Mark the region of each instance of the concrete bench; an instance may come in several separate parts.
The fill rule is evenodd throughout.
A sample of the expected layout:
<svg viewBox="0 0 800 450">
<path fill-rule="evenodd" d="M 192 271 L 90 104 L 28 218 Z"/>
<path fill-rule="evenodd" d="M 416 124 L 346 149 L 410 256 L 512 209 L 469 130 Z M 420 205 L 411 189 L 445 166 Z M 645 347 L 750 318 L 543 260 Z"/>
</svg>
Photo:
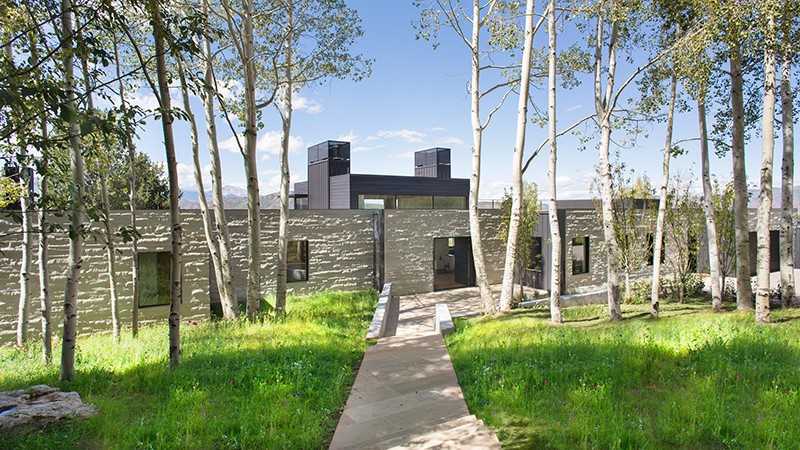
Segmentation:
<svg viewBox="0 0 800 450">
<path fill-rule="evenodd" d="M 392 283 L 386 283 L 383 288 L 372 320 L 367 333 L 366 338 L 367 340 L 378 339 L 384 336 L 388 317 L 388 313 L 392 296 Z"/>
<path fill-rule="evenodd" d="M 435 330 L 441 333 L 443 336 L 455 332 L 455 327 L 447 304 L 441 303 L 435 304 L 435 315 L 434 322 Z"/>
</svg>

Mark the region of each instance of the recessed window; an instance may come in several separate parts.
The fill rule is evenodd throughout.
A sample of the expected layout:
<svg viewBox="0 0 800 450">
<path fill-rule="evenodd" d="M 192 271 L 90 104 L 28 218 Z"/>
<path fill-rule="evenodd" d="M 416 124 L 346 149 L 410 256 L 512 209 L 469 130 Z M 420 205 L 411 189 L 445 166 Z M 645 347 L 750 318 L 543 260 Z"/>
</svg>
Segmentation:
<svg viewBox="0 0 800 450">
<path fill-rule="evenodd" d="M 397 195 L 397 209 L 432 209 L 433 205 L 433 198 L 434 197 L 430 196 Z"/>
<path fill-rule="evenodd" d="M 467 209 L 467 198 L 463 196 L 434 196 L 434 209 L 458 209 L 460 210 Z"/>
<path fill-rule="evenodd" d="M 304 240 L 300 241 L 288 241 L 287 260 L 287 282 L 293 282 L 308 281 L 308 276 L 309 259 L 308 254 L 308 240 Z"/>
<path fill-rule="evenodd" d="M 395 209 L 395 195 L 384 195 L 366 194 L 366 195 L 358 195 L 359 209 Z"/>
<path fill-rule="evenodd" d="M 571 242 L 572 254 L 572 274 L 574 275 L 585 274 L 589 272 L 589 236 L 573 238 Z"/>
<path fill-rule="evenodd" d="M 138 252 L 139 276 L 139 307 L 146 307 L 164 305 L 170 305 L 170 276 L 171 252 Z"/>
</svg>

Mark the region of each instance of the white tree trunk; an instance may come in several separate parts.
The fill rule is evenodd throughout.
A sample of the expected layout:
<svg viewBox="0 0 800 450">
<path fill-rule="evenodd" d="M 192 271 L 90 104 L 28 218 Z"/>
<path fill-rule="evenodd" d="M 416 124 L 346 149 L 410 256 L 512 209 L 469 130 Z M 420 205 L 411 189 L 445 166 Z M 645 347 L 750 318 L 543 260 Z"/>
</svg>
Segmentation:
<svg viewBox="0 0 800 450">
<path fill-rule="evenodd" d="M 614 82 L 616 62 L 616 42 L 618 34 L 618 24 L 613 22 L 609 43 L 609 59 L 608 63 L 605 96 L 603 92 L 601 76 L 603 68 L 602 59 L 603 28 L 604 24 L 603 11 L 598 12 L 597 30 L 595 48 L 595 83 L 594 87 L 595 105 L 600 131 L 598 170 L 601 186 L 602 219 L 607 265 L 607 286 L 609 318 L 613 321 L 622 320 L 619 298 L 619 275 L 618 246 L 614 230 L 615 216 L 613 198 L 613 183 L 609 158 L 609 152 L 611 132 L 611 115 L 608 109 L 614 86 Z"/>
<path fill-rule="evenodd" d="M 762 120 L 762 159 L 760 175 L 760 190 L 758 200 L 757 227 L 757 292 L 755 321 L 763 323 L 770 323 L 770 221 L 773 197 L 772 190 L 772 177 L 774 153 L 774 127 L 776 60 L 774 48 L 771 44 L 775 31 L 775 18 L 771 15 L 769 19 L 767 34 L 764 67 L 764 94 Z"/>
<path fill-rule="evenodd" d="M 780 235 L 781 251 L 780 263 L 781 281 L 781 296 L 784 307 L 797 306 L 794 273 L 794 234 L 793 203 L 794 163 L 793 148 L 794 144 L 793 133 L 794 126 L 793 119 L 793 98 L 791 78 L 791 44 L 782 63 L 781 78 L 782 126 L 783 140 L 782 173 L 782 194 Z"/>
<path fill-rule="evenodd" d="M 161 121 L 164 138 L 169 186 L 170 210 L 171 248 L 170 293 L 169 342 L 170 367 L 176 368 L 180 361 L 180 309 L 182 298 L 182 227 L 180 221 L 179 192 L 175 144 L 172 124 L 174 120 L 171 103 L 166 62 L 166 50 L 163 23 L 157 0 L 151 0 L 150 5 L 156 56 L 156 67 L 161 115 Z"/>
<path fill-rule="evenodd" d="M 83 240 L 85 208 L 84 166 L 80 138 L 80 130 L 76 121 L 68 124 L 68 138 L 70 150 L 70 164 L 71 180 L 75 188 L 74 195 L 71 199 L 70 240 L 65 289 L 63 323 L 62 351 L 60 377 L 61 381 L 71 381 L 74 376 L 74 369 L 77 323 L 77 297 L 83 257 Z M 73 6 L 71 0 L 61 0 L 62 45 L 64 57 L 64 86 L 68 108 L 77 109 L 77 104 L 75 91 L 74 64 Z"/>
<path fill-rule="evenodd" d="M 290 175 L 288 158 L 293 108 L 292 100 L 293 86 L 293 29 L 293 5 L 292 0 L 288 0 L 286 4 L 288 19 L 286 24 L 287 28 L 284 43 L 285 63 L 283 91 L 283 110 L 281 114 L 282 124 L 280 163 L 281 173 L 280 196 L 280 214 L 279 221 L 277 283 L 276 292 L 276 315 L 284 315 L 286 306 L 287 274 L 288 228 L 289 212 L 288 204 L 290 181 Z"/>
<path fill-rule="evenodd" d="M 114 341 L 118 343 L 120 338 L 120 324 L 118 306 L 118 300 L 116 270 L 116 261 L 114 235 L 111 228 L 110 219 L 110 212 L 107 181 L 107 174 L 100 174 L 101 194 L 101 198 L 104 218 L 103 221 L 106 240 L 106 250 L 109 286 L 112 326 L 112 330 Z"/>
<path fill-rule="evenodd" d="M 670 95 L 664 153 L 664 157 L 662 165 L 662 180 L 659 191 L 659 205 L 657 214 L 655 235 L 653 245 L 653 268 L 651 290 L 651 317 L 657 318 L 659 314 L 659 297 L 660 283 L 661 253 L 663 242 L 664 230 L 664 226 L 667 204 L 667 192 L 669 181 L 669 176 L 670 162 L 672 155 L 672 140 L 674 120 L 674 114 L 676 98 L 677 76 L 673 69 L 670 84 Z"/>
<path fill-rule="evenodd" d="M 40 304 L 42 343 L 42 356 L 44 364 L 49 364 L 52 359 L 52 341 L 51 304 L 49 289 L 50 283 L 49 260 L 49 246 L 47 226 L 47 212 L 40 200 L 38 211 L 38 220 L 39 244 L 38 248 Z M 40 199 L 46 199 L 48 195 L 48 177 L 45 175 L 40 177 Z M 42 123 L 43 137 L 47 139 L 47 122 L 43 115 Z M 43 155 L 43 172 L 46 173 L 48 164 L 47 157 Z"/>
<path fill-rule="evenodd" d="M 205 194 L 205 190 L 202 175 L 202 168 L 199 157 L 199 148 L 198 131 L 196 123 L 196 118 L 191 108 L 189 91 L 184 71 L 183 61 L 179 58 L 178 63 L 178 71 L 181 89 L 184 111 L 187 115 L 190 128 L 193 168 L 193 173 L 196 187 L 199 194 L 198 198 L 206 243 L 209 252 L 211 263 L 221 298 L 226 296 L 226 286 L 222 277 L 221 263 L 218 238 L 212 227 L 212 221 Z"/>
<path fill-rule="evenodd" d="M 232 252 L 223 197 L 220 155 L 216 127 L 215 101 L 216 81 L 213 72 L 213 65 L 210 41 L 204 37 L 203 44 L 203 51 L 204 55 L 201 59 L 204 75 L 204 88 L 201 95 L 204 105 L 205 118 L 208 146 L 211 165 L 211 176 L 212 202 L 214 213 L 213 227 L 218 236 L 220 270 L 223 284 L 219 285 L 220 297 L 224 317 L 231 320 L 235 319 L 237 315 L 237 298 L 231 259 Z M 208 2 L 204 0 L 204 9 L 208 12 Z"/>
<path fill-rule="evenodd" d="M 27 332 L 29 315 L 28 315 L 31 293 L 31 286 L 30 279 L 32 267 L 33 247 L 32 237 L 33 235 L 33 226 L 31 212 L 31 207 L 29 195 L 30 191 L 30 178 L 27 163 L 27 152 L 25 148 L 21 148 L 20 181 L 23 186 L 24 191 L 20 201 L 22 221 L 21 225 L 22 237 L 21 260 L 19 275 L 19 282 L 20 292 L 18 310 L 17 333 L 17 345 L 21 347 L 27 342 Z"/>
<path fill-rule="evenodd" d="M 703 188 L 703 207 L 705 215 L 708 244 L 708 252 L 712 301 L 712 307 L 715 312 L 722 312 L 722 289 L 719 256 L 717 241 L 716 223 L 714 215 L 713 195 L 710 177 L 709 148 L 707 134 L 705 100 L 704 93 L 698 97 L 697 104 L 700 138 L 701 162 L 701 172 Z"/>
<path fill-rule="evenodd" d="M 749 229 L 747 204 L 748 200 L 744 153 L 744 123 L 743 84 L 740 47 L 738 44 L 731 47 L 730 54 L 731 99 L 733 116 L 732 125 L 732 152 L 734 195 L 734 215 L 736 248 L 737 310 L 753 310 L 753 301 L 750 280 Z"/>
<path fill-rule="evenodd" d="M 243 8 L 241 12 L 243 21 L 243 56 L 245 103 L 244 121 L 245 129 L 245 151 L 244 158 L 245 174 L 247 179 L 248 239 L 248 274 L 246 300 L 247 315 L 252 318 L 258 313 L 261 297 L 261 249 L 260 196 L 258 180 L 257 157 L 256 153 L 258 133 L 258 127 L 256 97 L 256 78 L 257 74 L 255 61 L 253 13 L 253 0 L 243 0 Z"/>
<path fill-rule="evenodd" d="M 473 141 L 472 150 L 472 170 L 470 180 L 469 205 L 469 215 L 471 242 L 477 283 L 480 293 L 485 313 L 491 313 L 496 311 L 496 307 L 489 283 L 485 265 L 480 222 L 480 213 L 478 208 L 483 127 L 480 116 L 480 37 L 480 31 L 482 24 L 480 0 L 473 0 L 473 25 L 471 43 L 472 66 L 471 85 L 471 117 Z"/>
<path fill-rule="evenodd" d="M 132 335 L 135 339 L 138 335 L 139 297 L 139 276 L 137 223 L 136 216 L 136 149 L 133 139 L 133 131 L 130 126 L 126 124 L 126 146 L 128 151 L 129 173 L 129 203 L 131 230 L 132 268 L 132 316 L 131 320 L 132 330 Z M 123 113 L 127 113 L 127 103 L 125 97 L 125 86 L 122 75 L 118 48 L 116 36 L 112 36 L 116 66 L 116 74 L 119 81 L 119 94 L 121 109 Z"/>
<path fill-rule="evenodd" d="M 505 262 L 499 308 L 502 311 L 510 310 L 513 297 L 513 281 L 516 263 L 517 249 L 521 208 L 523 198 L 522 185 L 522 161 L 525 148 L 525 141 L 527 118 L 528 95 L 530 79 L 531 51 L 534 31 L 533 26 L 533 18 L 534 0 L 527 0 L 526 6 L 525 33 L 523 52 L 521 66 L 520 87 L 517 118 L 517 131 L 513 156 L 512 173 L 512 204 L 507 236 Z M 522 279 L 522 272 L 519 277 Z"/>
<path fill-rule="evenodd" d="M 556 44 L 555 11 L 555 0 L 550 0 L 548 8 L 548 38 L 549 46 L 548 69 L 548 118 L 549 140 L 549 159 L 548 180 L 549 184 L 548 213 L 550 223 L 551 257 L 550 270 L 551 274 L 550 291 L 550 309 L 552 323 L 563 323 L 560 304 L 561 276 L 561 261 L 562 239 L 559 228 L 556 187 L 557 151 L 556 88 Z"/>
</svg>

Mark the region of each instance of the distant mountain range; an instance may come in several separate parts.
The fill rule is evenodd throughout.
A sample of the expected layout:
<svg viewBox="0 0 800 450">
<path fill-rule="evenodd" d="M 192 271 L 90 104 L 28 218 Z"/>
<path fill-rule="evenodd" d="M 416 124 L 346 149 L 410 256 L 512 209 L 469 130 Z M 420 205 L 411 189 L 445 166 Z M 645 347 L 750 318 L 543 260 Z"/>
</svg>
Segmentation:
<svg viewBox="0 0 800 450">
<path fill-rule="evenodd" d="M 246 188 L 231 186 L 222 186 L 225 209 L 247 209 L 247 193 Z M 183 190 L 179 205 L 183 209 L 200 209 L 199 198 L 199 193 L 194 190 Z M 280 194 L 277 192 L 260 196 L 261 204 L 261 209 L 278 209 L 280 205 Z M 204 193 L 210 207 L 212 200 L 212 192 L 209 190 Z"/>
<path fill-rule="evenodd" d="M 757 208 L 760 189 L 748 189 L 749 197 L 748 208 Z M 781 208 L 781 187 L 773 187 L 773 208 Z M 793 204 L 794 208 L 800 208 L 800 186 L 795 186 L 793 190 Z"/>
</svg>

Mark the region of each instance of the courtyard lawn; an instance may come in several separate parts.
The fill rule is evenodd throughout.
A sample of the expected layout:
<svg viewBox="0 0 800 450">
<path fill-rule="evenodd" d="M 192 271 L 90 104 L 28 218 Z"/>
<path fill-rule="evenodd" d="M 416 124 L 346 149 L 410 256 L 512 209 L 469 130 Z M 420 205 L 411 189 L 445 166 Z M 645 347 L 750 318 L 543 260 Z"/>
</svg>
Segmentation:
<svg viewBox="0 0 800 450">
<path fill-rule="evenodd" d="M 559 326 L 549 323 L 549 311 L 516 311 L 506 316 L 457 321 L 457 332 L 446 341 L 470 410 L 496 430 L 504 449 L 523 448 L 693 448 L 731 449 L 772 448 L 800 448 L 800 393 L 800 310 L 774 310 L 772 325 L 755 325 L 753 315 L 730 310 L 719 315 L 710 312 L 710 301 L 683 304 L 662 304 L 662 318 L 655 320 L 648 319 L 649 306 L 623 305 L 624 322 L 608 323 L 606 306 L 596 305 L 563 309 L 566 324 Z"/>
<path fill-rule="evenodd" d="M 166 325 L 142 329 L 136 341 L 127 332 L 118 346 L 109 335 L 78 337 L 75 382 L 59 383 L 57 364 L 43 368 L 38 347 L 0 349 L 0 391 L 18 389 L 37 384 L 47 384 L 79 392 L 85 402 L 97 405 L 101 412 L 90 420 L 69 422 L 48 427 L 44 431 L 0 438 L 0 448 L 242 448 L 308 449 L 326 448 L 336 426 L 336 416 L 344 406 L 359 363 L 367 346 L 364 337 L 377 300 L 375 292 L 324 293 L 309 297 L 290 299 L 287 318 L 250 322 L 193 324 L 183 321 L 181 328 L 182 355 L 180 367 L 171 371 L 168 367 L 168 335 Z M 54 348 L 55 361 L 60 355 L 60 345 Z"/>
</svg>

